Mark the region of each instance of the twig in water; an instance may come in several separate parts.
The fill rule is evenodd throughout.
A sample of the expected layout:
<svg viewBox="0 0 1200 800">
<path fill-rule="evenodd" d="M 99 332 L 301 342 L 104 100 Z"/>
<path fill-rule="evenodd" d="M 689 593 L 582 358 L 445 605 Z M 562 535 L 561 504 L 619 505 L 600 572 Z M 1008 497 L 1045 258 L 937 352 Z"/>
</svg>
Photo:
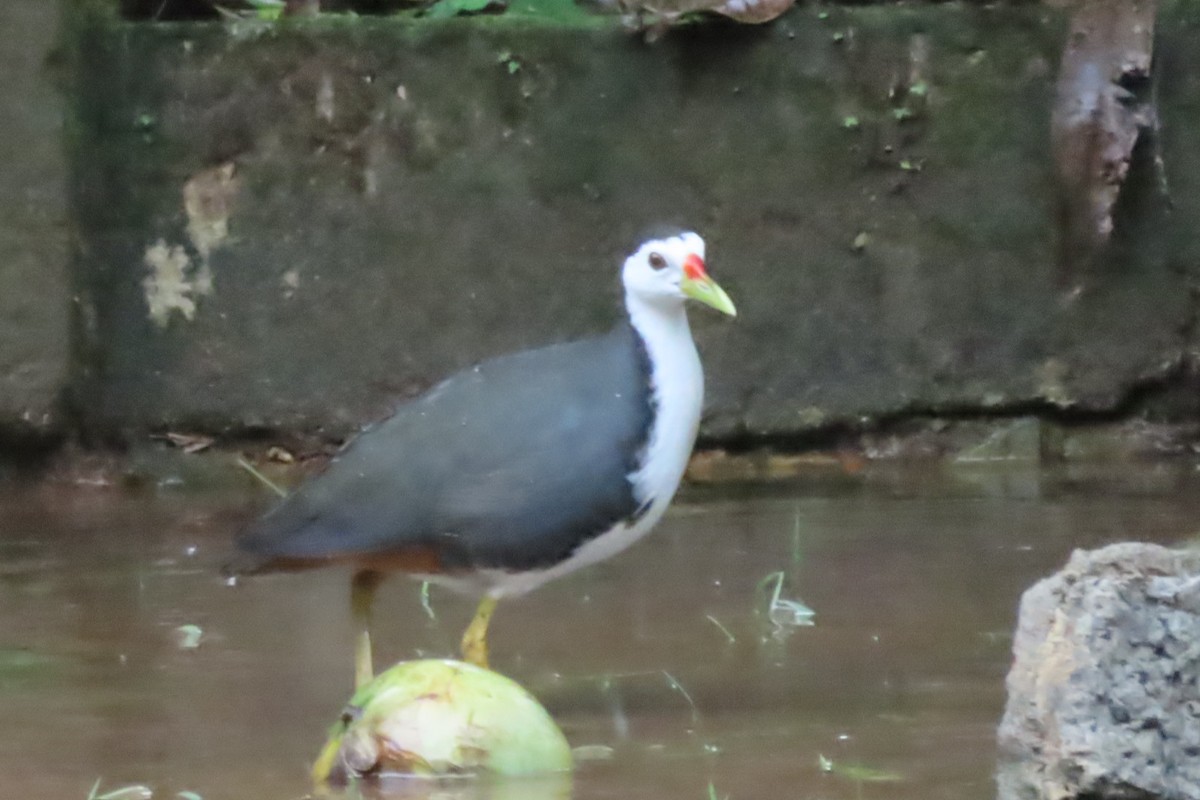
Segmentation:
<svg viewBox="0 0 1200 800">
<path fill-rule="evenodd" d="M 420 600 L 422 608 L 431 620 L 436 621 L 436 615 L 432 607 L 430 600 L 430 581 L 423 581 L 421 585 L 420 594 Z"/>
<path fill-rule="evenodd" d="M 97 778 L 88 795 L 87 800 L 150 800 L 154 793 L 149 787 L 142 785 L 129 785 L 106 792 L 102 794 L 98 794 L 102 778 Z"/>
<path fill-rule="evenodd" d="M 782 598 L 782 589 L 785 578 L 784 571 L 777 571 L 766 576 L 758 584 L 758 590 L 766 593 L 768 585 L 774 582 L 774 587 L 770 591 L 767 607 L 767 618 L 778 628 L 812 626 L 814 622 L 815 611 L 800 601 Z"/>
<path fill-rule="evenodd" d="M 237 460 L 238 465 L 274 492 L 281 498 L 287 497 L 287 493 L 264 475 L 243 457 L 239 456 Z"/>
<path fill-rule="evenodd" d="M 725 636 L 729 644 L 731 645 L 736 643 L 736 637 L 716 618 L 712 614 L 706 615 L 706 619 L 716 626 Z"/>
<path fill-rule="evenodd" d="M 698 725 L 700 721 L 698 709 L 691 696 L 672 674 L 665 669 L 660 672 L 666 679 L 671 688 L 679 692 L 687 702 L 691 709 L 692 720 L 694 725 Z"/>
<path fill-rule="evenodd" d="M 798 506 L 794 512 L 794 517 L 791 546 L 792 551 L 791 554 L 792 567 L 795 568 L 799 566 L 803 558 L 803 552 L 801 542 L 801 516 Z"/>
</svg>

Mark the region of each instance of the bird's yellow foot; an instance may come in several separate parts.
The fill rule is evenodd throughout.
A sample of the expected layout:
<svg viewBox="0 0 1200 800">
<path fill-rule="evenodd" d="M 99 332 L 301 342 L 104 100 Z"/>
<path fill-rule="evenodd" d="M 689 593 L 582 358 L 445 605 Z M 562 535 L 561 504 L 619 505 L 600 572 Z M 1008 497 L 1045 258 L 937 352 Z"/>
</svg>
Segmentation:
<svg viewBox="0 0 1200 800">
<path fill-rule="evenodd" d="M 355 573 L 352 582 L 351 606 L 356 628 L 355 653 L 355 690 L 359 689 L 374 679 L 370 626 L 371 609 L 375 592 L 383 577 L 382 573 L 365 570 Z"/>
<path fill-rule="evenodd" d="M 488 657 L 487 632 L 489 624 L 497 603 L 497 598 L 486 596 L 481 600 L 474 617 L 463 636 L 461 644 L 461 651 L 463 659 L 467 662 L 485 669 L 489 669 Z"/>
</svg>

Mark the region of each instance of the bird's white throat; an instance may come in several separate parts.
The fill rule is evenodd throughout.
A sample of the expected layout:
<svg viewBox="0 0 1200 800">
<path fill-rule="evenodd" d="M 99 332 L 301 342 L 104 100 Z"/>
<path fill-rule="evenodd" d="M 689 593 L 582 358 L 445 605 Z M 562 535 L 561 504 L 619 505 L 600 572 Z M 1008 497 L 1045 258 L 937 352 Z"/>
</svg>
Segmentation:
<svg viewBox="0 0 1200 800">
<path fill-rule="evenodd" d="M 651 503 L 647 518 L 650 526 L 656 522 L 672 498 L 686 468 L 696 438 L 703 402 L 703 372 L 683 304 L 672 302 L 649 302 L 633 293 L 627 293 L 626 305 L 632 325 L 643 339 L 651 366 L 651 385 L 655 409 L 647 443 L 636 471 L 630 475 L 636 498 L 642 503 Z"/>
</svg>

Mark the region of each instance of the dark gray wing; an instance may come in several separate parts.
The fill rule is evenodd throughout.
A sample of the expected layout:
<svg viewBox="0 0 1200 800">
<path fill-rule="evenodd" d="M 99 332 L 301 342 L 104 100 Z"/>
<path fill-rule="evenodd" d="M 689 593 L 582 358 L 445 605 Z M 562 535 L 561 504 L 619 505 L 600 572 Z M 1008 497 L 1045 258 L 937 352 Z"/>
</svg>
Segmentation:
<svg viewBox="0 0 1200 800">
<path fill-rule="evenodd" d="M 649 433 L 652 412 L 648 361 L 639 336 L 626 324 L 606 336 L 503 356 L 455 375 L 426 394 L 399 407 L 395 414 L 357 437 L 321 475 L 306 484 L 244 534 L 237 543 L 243 555 L 234 571 L 259 571 L 281 565 L 330 560 L 370 561 L 373 556 L 422 552 L 446 571 L 486 566 L 514 570 L 548 566 L 568 556 L 580 544 L 639 511 L 628 477 Z"/>
</svg>

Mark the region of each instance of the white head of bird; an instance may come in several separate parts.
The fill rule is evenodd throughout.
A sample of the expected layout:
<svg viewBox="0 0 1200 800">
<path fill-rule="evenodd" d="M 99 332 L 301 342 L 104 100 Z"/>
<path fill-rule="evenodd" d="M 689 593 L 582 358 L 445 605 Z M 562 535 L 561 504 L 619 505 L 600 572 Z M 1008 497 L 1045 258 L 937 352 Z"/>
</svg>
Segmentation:
<svg viewBox="0 0 1200 800">
<path fill-rule="evenodd" d="M 686 298 L 694 299 L 732 316 L 736 314 L 734 306 L 727 294 L 709 277 L 705 263 L 705 242 L 699 235 L 693 232 L 685 232 L 678 235 L 644 242 L 624 263 L 622 278 L 628 297 L 665 310 L 681 308 Z"/>
</svg>

